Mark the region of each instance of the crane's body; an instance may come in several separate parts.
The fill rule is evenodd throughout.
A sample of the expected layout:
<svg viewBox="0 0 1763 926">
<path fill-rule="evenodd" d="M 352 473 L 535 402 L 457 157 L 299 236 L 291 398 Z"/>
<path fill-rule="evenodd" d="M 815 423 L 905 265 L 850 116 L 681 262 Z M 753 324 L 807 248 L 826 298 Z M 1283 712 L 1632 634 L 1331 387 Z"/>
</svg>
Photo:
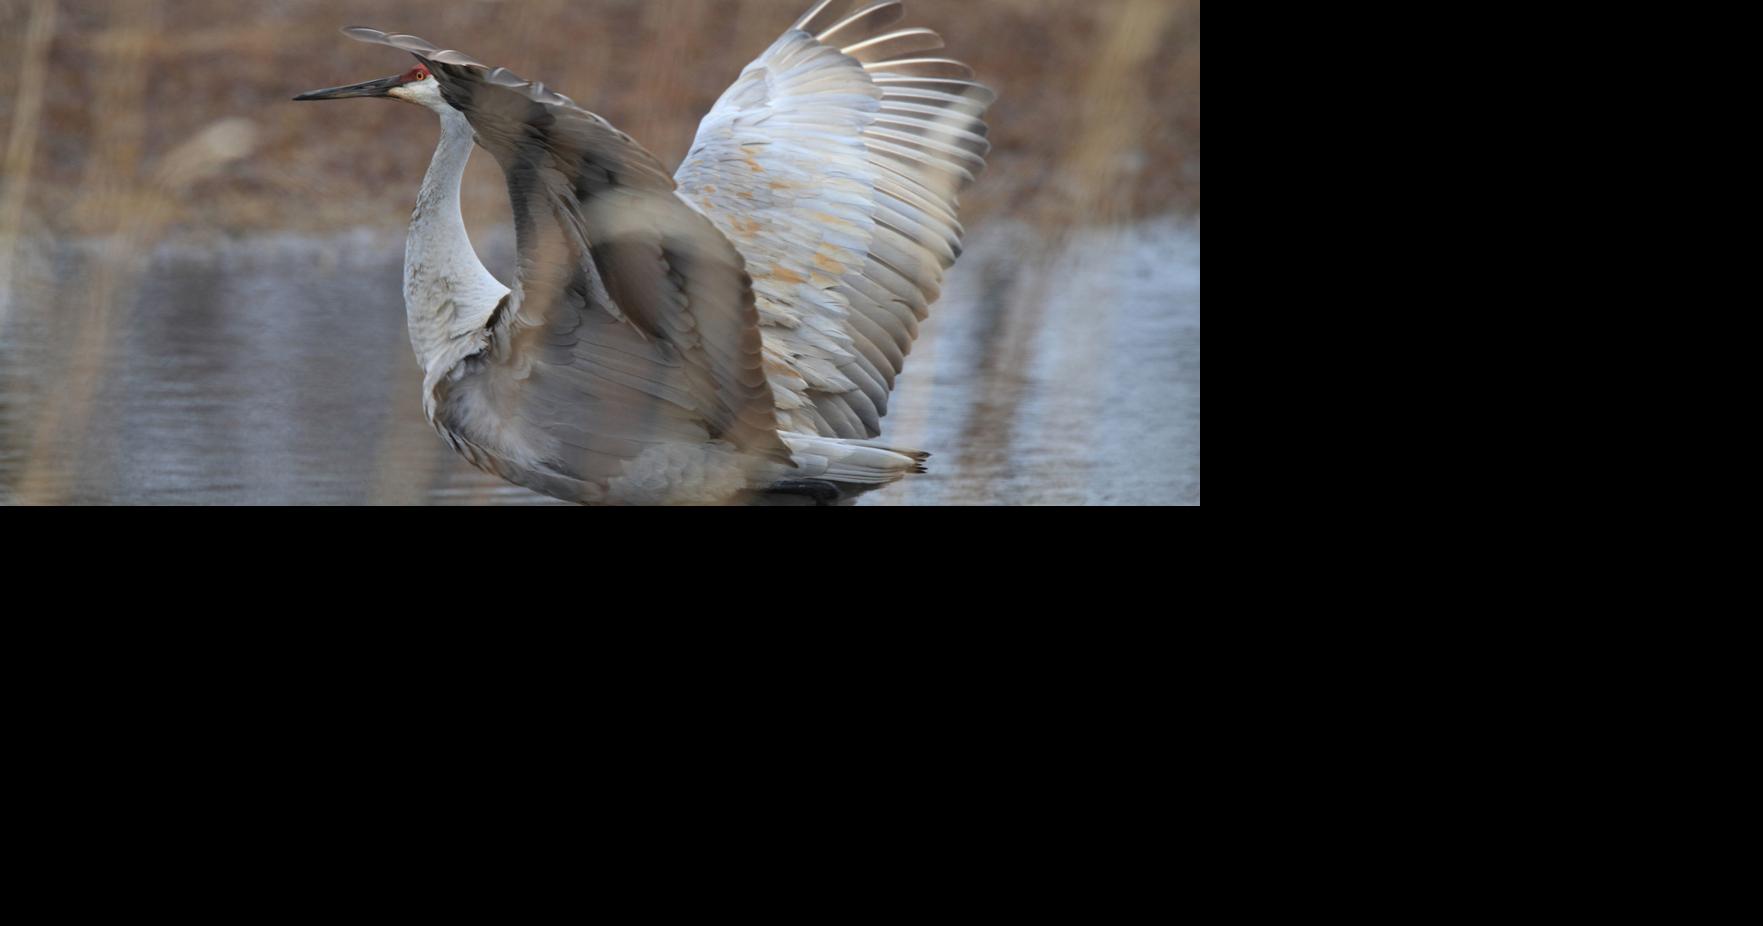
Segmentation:
<svg viewBox="0 0 1763 926">
<path fill-rule="evenodd" d="M 424 373 L 423 410 L 442 438 L 478 468 L 553 497 L 589 504 L 722 504 L 787 495 L 834 503 L 922 470 L 925 454 L 876 443 L 889 391 L 960 241 L 955 194 L 983 165 L 985 92 L 956 61 L 904 57 L 942 44 L 929 30 L 882 31 L 901 16 L 899 0 L 881 0 L 839 20 L 824 0 L 743 74 L 705 121 L 676 182 L 635 142 L 564 96 L 413 37 L 351 27 L 349 36 L 410 51 L 422 64 L 399 77 L 304 95 L 301 100 L 386 95 L 436 112 L 442 132 L 411 217 L 403 287 L 411 344 Z M 519 271 L 512 290 L 485 270 L 469 240 L 459 203 L 464 170 L 475 147 L 488 149 L 505 171 L 514 205 Z"/>
</svg>

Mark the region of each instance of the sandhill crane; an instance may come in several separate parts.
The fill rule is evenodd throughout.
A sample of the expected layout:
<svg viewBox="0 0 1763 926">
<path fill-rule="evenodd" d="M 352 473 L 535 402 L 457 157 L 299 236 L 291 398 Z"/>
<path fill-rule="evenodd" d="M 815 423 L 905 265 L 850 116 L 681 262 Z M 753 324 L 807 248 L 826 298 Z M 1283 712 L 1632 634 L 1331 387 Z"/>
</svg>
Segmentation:
<svg viewBox="0 0 1763 926">
<path fill-rule="evenodd" d="M 422 369 L 424 413 L 446 442 L 480 469 L 547 495 L 584 504 L 717 504 L 797 498 L 832 504 L 920 471 L 928 454 L 876 442 L 890 391 L 961 241 L 957 196 L 982 168 L 989 148 L 982 116 L 994 97 L 959 61 L 923 55 L 944 45 L 928 28 L 895 29 L 904 13 L 900 0 L 881 0 L 842 17 L 846 2 L 822 0 L 746 69 L 703 121 L 688 157 L 673 178 L 639 143 L 557 92 L 418 38 L 351 26 L 345 35 L 412 53 L 418 66 L 393 77 L 304 94 L 297 101 L 381 96 L 423 106 L 440 116 L 441 137 L 413 212 L 406 248 L 404 290 L 411 343 Z M 484 269 L 469 240 L 459 205 L 463 174 L 474 143 L 494 157 L 507 176 L 519 262 L 512 291 Z"/>
</svg>

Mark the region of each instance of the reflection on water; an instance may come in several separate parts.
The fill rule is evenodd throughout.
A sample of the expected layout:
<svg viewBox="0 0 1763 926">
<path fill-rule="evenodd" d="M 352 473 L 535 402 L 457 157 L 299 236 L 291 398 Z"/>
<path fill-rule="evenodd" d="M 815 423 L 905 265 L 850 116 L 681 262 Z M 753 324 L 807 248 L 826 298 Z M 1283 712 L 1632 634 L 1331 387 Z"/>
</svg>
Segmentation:
<svg viewBox="0 0 1763 926">
<path fill-rule="evenodd" d="M 419 374 L 406 339 L 400 289 L 401 239 L 361 234 L 317 241 L 270 238 L 203 248 L 162 248 L 147 266 L 131 267 L 100 243 L 22 269 L 0 327 L 0 502 L 148 504 L 543 504 L 551 501 L 473 470 L 443 445 L 422 417 Z M 864 504 L 1198 504 L 1200 497 L 1200 250 L 1198 229 L 1167 221 L 1134 229 L 1084 232 L 1052 246 L 1026 231 L 997 226 L 976 234 L 920 339 L 893 400 L 884 439 L 933 452 L 931 472 L 865 497 Z M 493 270 L 509 264 L 503 243 L 484 254 Z"/>
</svg>

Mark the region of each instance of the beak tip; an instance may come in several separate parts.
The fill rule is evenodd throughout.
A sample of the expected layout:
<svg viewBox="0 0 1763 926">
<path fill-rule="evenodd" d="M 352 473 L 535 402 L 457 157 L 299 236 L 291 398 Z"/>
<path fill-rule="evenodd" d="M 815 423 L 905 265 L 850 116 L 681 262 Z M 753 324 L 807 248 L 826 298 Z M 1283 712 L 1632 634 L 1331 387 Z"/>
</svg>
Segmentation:
<svg viewBox="0 0 1763 926">
<path fill-rule="evenodd" d="M 394 76 L 353 85 L 312 91 L 294 97 L 293 101 L 317 101 L 356 98 L 384 97 L 389 96 L 390 92 L 404 83 L 401 75 Z"/>
</svg>

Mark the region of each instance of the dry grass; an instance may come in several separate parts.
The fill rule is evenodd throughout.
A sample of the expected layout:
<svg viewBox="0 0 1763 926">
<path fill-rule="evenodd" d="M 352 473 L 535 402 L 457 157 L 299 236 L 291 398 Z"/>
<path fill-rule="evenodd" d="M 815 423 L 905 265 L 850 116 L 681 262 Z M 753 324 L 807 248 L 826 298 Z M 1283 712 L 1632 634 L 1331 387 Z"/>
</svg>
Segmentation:
<svg viewBox="0 0 1763 926">
<path fill-rule="evenodd" d="M 400 230 L 436 136 L 429 114 L 385 101 L 295 105 L 288 98 L 304 90 L 382 76 L 408 66 L 393 53 L 342 39 L 336 27 L 356 23 L 421 35 L 552 84 L 624 128 L 671 164 L 683 156 L 700 118 L 735 75 L 808 5 L 808 0 L 293 0 L 0 0 L 0 140 L 9 139 L 0 215 L 51 236 L 128 234 L 193 238 L 260 231 L 320 232 L 362 226 Z M 989 173 L 966 199 L 971 221 L 1007 214 L 1047 225 L 1107 224 L 1133 217 L 1199 209 L 1200 0 L 910 0 L 909 22 L 936 28 L 1002 97 L 990 116 L 996 148 Z M 468 184 L 468 216 L 479 225 L 499 220 L 507 211 L 494 166 L 479 158 Z M 33 52 L 30 23 L 46 4 L 54 6 L 53 40 Z M 231 146 L 191 148 L 190 140 L 206 130 L 228 132 Z"/>
</svg>

